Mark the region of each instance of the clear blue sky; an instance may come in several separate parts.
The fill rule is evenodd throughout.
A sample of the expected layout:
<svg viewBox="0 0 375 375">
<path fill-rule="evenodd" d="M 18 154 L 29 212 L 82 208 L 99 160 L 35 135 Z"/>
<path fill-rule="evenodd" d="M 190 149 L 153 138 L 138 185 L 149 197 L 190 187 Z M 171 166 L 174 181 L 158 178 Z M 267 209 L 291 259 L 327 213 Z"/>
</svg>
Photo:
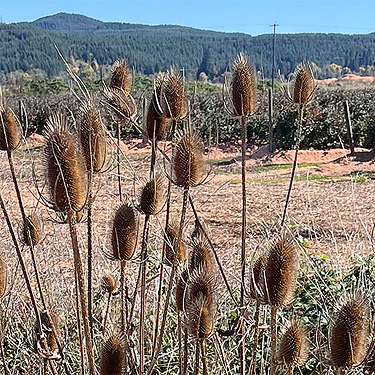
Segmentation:
<svg viewBox="0 0 375 375">
<path fill-rule="evenodd" d="M 311 32 L 328 32 L 356 34 L 361 33 L 367 33 L 375 31 L 375 0 L 265 0 L 261 1 L 255 0 L 62 0 L 0 0 L 0 15 L 3 22 L 31 21 L 41 17 L 59 12 L 77 13 L 82 14 L 105 21 L 112 21 L 151 24 L 176 24 L 198 28 L 229 32 L 242 32 L 254 35 L 268 33 L 272 30 L 268 26 L 276 21 L 280 25 L 277 32 L 284 33 Z"/>
</svg>

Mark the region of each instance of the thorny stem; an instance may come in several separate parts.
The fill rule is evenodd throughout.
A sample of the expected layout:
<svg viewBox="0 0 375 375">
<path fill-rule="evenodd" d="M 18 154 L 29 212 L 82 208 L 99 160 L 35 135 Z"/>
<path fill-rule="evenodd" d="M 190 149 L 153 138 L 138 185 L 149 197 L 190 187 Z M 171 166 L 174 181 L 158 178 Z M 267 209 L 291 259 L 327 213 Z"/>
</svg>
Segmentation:
<svg viewBox="0 0 375 375">
<path fill-rule="evenodd" d="M 161 348 L 162 340 L 166 323 L 167 314 L 169 305 L 170 295 L 171 297 L 172 288 L 178 264 L 177 255 L 176 253 L 172 266 L 165 302 L 160 330 L 156 347 L 148 370 L 148 375 L 152 374 L 153 369 L 157 361 L 157 358 Z M 189 194 L 189 189 L 185 188 L 183 196 L 183 201 L 181 215 L 180 225 L 176 248 L 179 248 L 181 241 L 182 235 L 182 231 L 184 223 L 186 213 L 187 205 L 187 201 Z"/>
<path fill-rule="evenodd" d="M 103 327 L 102 325 L 103 329 L 102 327 L 103 332 L 105 332 L 106 325 L 109 311 L 110 305 L 112 294 L 110 293 L 109 292 L 108 297 L 106 309 L 105 316 L 103 322 Z"/>
<path fill-rule="evenodd" d="M 192 198 L 189 195 L 189 200 L 191 208 L 192 208 L 195 219 L 198 226 L 204 235 L 210 246 L 212 250 L 219 268 L 221 274 L 227 289 L 232 299 L 236 306 L 238 306 L 238 303 L 234 297 L 233 293 L 232 292 L 227 279 L 225 275 L 224 270 L 221 263 L 216 251 L 216 250 L 212 242 L 201 223 L 193 202 Z"/>
<path fill-rule="evenodd" d="M 246 209 L 247 211 L 246 202 L 246 159 L 245 161 L 246 153 L 246 146 L 247 142 L 246 135 L 246 117 L 242 115 L 241 120 L 241 127 L 242 157 L 241 161 L 242 179 L 242 220 L 241 243 L 241 282 L 240 307 L 242 308 L 244 304 L 244 296 L 245 274 L 246 246 Z M 245 333 L 245 328 L 243 320 L 241 320 L 241 332 L 240 337 L 241 341 L 240 350 L 240 374 L 244 375 L 246 370 L 245 345 L 244 335 Z"/>
<path fill-rule="evenodd" d="M 285 221 L 291 193 L 292 188 L 296 169 L 298 160 L 299 146 L 300 148 L 301 133 L 303 117 L 303 112 L 304 108 L 303 104 L 301 104 L 298 109 L 298 124 L 297 137 L 295 153 L 291 174 L 289 186 L 286 199 L 284 210 L 280 227 L 283 228 Z"/>
<path fill-rule="evenodd" d="M 204 339 L 202 339 L 201 344 L 202 357 L 203 371 L 203 375 L 208 375 L 208 370 L 206 354 L 206 340 Z"/>
<path fill-rule="evenodd" d="M 146 279 L 146 267 L 147 251 L 148 233 L 149 215 L 146 215 L 145 218 L 143 234 L 142 242 L 141 259 L 141 265 L 142 269 L 141 276 L 141 298 L 140 315 L 139 338 L 140 359 L 139 370 L 139 374 L 144 375 L 144 366 L 145 344 L 144 331 L 145 309 L 145 301 Z"/>
<path fill-rule="evenodd" d="M 261 305 L 259 301 L 260 300 L 256 300 L 256 309 L 254 319 L 255 332 L 254 337 L 254 341 L 252 351 L 252 358 L 250 368 L 249 375 L 253 375 L 255 373 L 256 367 L 256 359 L 257 349 L 259 338 L 259 334 L 260 330 L 259 329 L 260 317 Z"/>
<path fill-rule="evenodd" d="M 121 302 L 121 329 L 124 335 L 126 331 L 126 303 L 127 305 L 125 289 L 126 267 L 126 261 L 121 259 L 120 264 L 120 282 Z"/>
<path fill-rule="evenodd" d="M 69 225 L 73 251 L 74 259 L 74 266 L 75 266 L 78 289 L 80 300 L 81 308 L 84 330 L 86 346 L 87 358 L 88 356 L 89 375 L 94 375 L 95 371 L 93 355 L 93 349 L 88 318 L 86 297 L 84 287 L 84 280 L 82 264 L 80 255 L 79 250 L 76 226 L 75 212 L 70 211 L 68 215 L 69 219 Z"/>
<path fill-rule="evenodd" d="M 188 329 L 185 325 L 184 332 L 184 352 L 183 369 L 183 374 L 185 375 L 187 374 L 188 360 Z"/>
<path fill-rule="evenodd" d="M 88 198 L 87 224 L 87 236 L 88 241 L 87 246 L 87 276 L 88 280 L 87 284 L 88 296 L 88 315 L 89 323 L 90 327 L 91 339 L 93 339 L 93 306 L 92 283 L 92 202 L 92 191 L 91 180 L 89 176 L 90 182 Z"/>
<path fill-rule="evenodd" d="M 198 375 L 199 374 L 199 370 L 200 352 L 200 343 L 199 339 L 196 339 L 196 351 L 195 362 L 194 371 L 194 375 Z"/>
<path fill-rule="evenodd" d="M 4 375 L 8 375 L 10 374 L 7 365 L 5 357 L 3 342 L 3 332 L 0 332 L 0 351 L 3 364 L 4 374 Z"/>
<path fill-rule="evenodd" d="M 179 374 L 182 375 L 183 371 L 182 365 L 183 361 L 182 356 L 182 336 L 181 317 L 181 312 L 179 311 L 176 313 L 178 314 L 177 319 L 177 324 L 178 342 L 178 347 L 179 365 Z"/>
<path fill-rule="evenodd" d="M 77 279 L 77 275 L 75 275 L 75 297 L 76 311 L 77 325 L 78 337 L 80 345 L 80 360 L 81 366 L 80 371 L 81 375 L 85 375 L 84 356 L 84 351 L 82 334 L 81 321 L 80 315 L 79 300 L 79 296 Z"/>
<path fill-rule="evenodd" d="M 277 326 L 277 310 L 278 308 L 274 306 L 271 306 L 271 348 L 270 369 L 270 375 L 275 375 L 276 373 L 276 346 Z"/>
<path fill-rule="evenodd" d="M 122 195 L 121 180 L 121 176 L 120 157 L 120 135 L 121 131 L 120 124 L 118 121 L 117 126 L 117 168 L 118 182 L 118 186 L 119 198 L 121 202 L 122 200 Z"/>
</svg>

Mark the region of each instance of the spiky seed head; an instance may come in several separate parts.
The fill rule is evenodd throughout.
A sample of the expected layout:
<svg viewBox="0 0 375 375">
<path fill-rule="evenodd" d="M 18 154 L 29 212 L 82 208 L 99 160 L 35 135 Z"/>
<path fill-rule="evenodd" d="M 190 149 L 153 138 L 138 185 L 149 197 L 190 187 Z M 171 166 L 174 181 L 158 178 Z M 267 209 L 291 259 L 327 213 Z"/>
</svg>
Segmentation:
<svg viewBox="0 0 375 375">
<path fill-rule="evenodd" d="M 146 121 L 147 133 L 149 140 L 153 140 L 155 136 L 155 141 L 161 141 L 166 139 L 169 127 L 171 123 L 171 119 L 167 118 L 163 114 L 159 114 L 155 107 L 155 99 L 153 99 L 150 104 L 148 108 Z"/>
<path fill-rule="evenodd" d="M 254 67 L 250 63 L 248 57 L 244 53 L 240 53 L 235 60 L 232 67 L 233 75 L 231 84 L 232 92 L 232 104 L 233 108 L 232 112 L 234 117 L 250 116 L 255 112 L 256 106 L 256 88 L 257 90 L 256 77 Z"/>
<path fill-rule="evenodd" d="M 153 178 L 146 182 L 141 191 L 140 196 L 140 202 L 139 209 L 146 215 L 154 215 L 158 213 L 160 209 L 162 201 L 162 187 L 161 178 L 159 177 Z"/>
<path fill-rule="evenodd" d="M 186 308 L 189 330 L 193 337 L 198 339 L 203 339 L 209 337 L 214 332 L 214 328 L 216 317 L 216 301 L 215 294 L 214 277 L 206 268 L 201 266 L 190 273 L 190 277 L 188 281 L 187 291 Z"/>
<path fill-rule="evenodd" d="M 34 214 L 27 216 L 23 226 L 23 228 L 22 232 L 23 236 L 23 241 L 27 246 L 32 247 L 36 246 L 39 242 L 40 243 L 43 238 L 43 226 L 42 222 L 38 216 Z"/>
<path fill-rule="evenodd" d="M 121 89 L 113 88 L 106 88 L 103 93 L 112 111 L 117 117 L 121 121 L 128 121 L 134 118 L 137 112 L 136 104 L 132 96 L 128 93 Z"/>
<path fill-rule="evenodd" d="M 186 292 L 189 275 L 188 269 L 184 269 L 181 273 L 181 274 L 177 281 L 175 295 L 176 293 L 176 301 L 177 311 L 184 311 L 185 309 L 185 304 L 187 295 Z"/>
<path fill-rule="evenodd" d="M 167 265 L 172 265 L 174 261 L 175 256 L 177 255 L 177 259 L 181 262 L 186 259 L 186 248 L 184 243 L 181 239 L 178 244 L 179 226 L 173 223 L 169 223 L 165 231 L 164 240 L 166 244 L 165 251 L 165 259 Z"/>
<path fill-rule="evenodd" d="M 125 354 L 123 346 L 123 340 L 118 336 L 114 334 L 105 341 L 101 350 L 100 369 L 100 375 L 121 375 L 123 372 L 123 368 L 124 364 Z"/>
<path fill-rule="evenodd" d="M 113 221 L 111 238 L 112 250 L 111 258 L 119 260 L 130 260 L 133 256 L 136 247 L 138 227 L 138 217 L 136 212 L 133 207 L 126 203 L 122 203 L 116 210 Z"/>
<path fill-rule="evenodd" d="M 4 151 L 8 150 L 13 151 L 18 148 L 21 142 L 22 137 L 22 133 L 20 124 L 11 108 L 8 106 L 1 106 L 0 109 L 0 150 Z"/>
<path fill-rule="evenodd" d="M 160 94 L 159 101 L 162 111 L 163 115 L 168 118 L 176 120 L 186 117 L 187 113 L 187 101 L 184 92 L 183 76 L 174 68 L 170 68 L 167 72 L 161 79 L 160 83 L 156 83 L 160 86 Z"/>
<path fill-rule="evenodd" d="M 101 282 L 101 288 L 107 293 L 111 295 L 115 292 L 117 285 L 116 280 L 112 274 L 108 273 L 104 275 L 103 276 Z"/>
<path fill-rule="evenodd" d="M 308 356 L 308 345 L 309 347 L 306 331 L 303 326 L 296 322 L 292 322 L 286 330 L 282 336 L 279 347 L 278 354 L 278 358 L 281 363 L 286 366 L 292 368 L 303 365 L 306 361 Z"/>
<path fill-rule="evenodd" d="M 132 73 L 125 59 L 120 59 L 115 62 L 112 67 L 111 76 L 111 80 L 109 86 L 110 88 L 121 89 L 126 93 L 130 94 L 132 87 Z"/>
<path fill-rule="evenodd" d="M 315 87 L 315 82 L 311 66 L 308 62 L 302 62 L 297 66 L 295 71 L 293 74 L 293 99 L 294 103 L 301 105 L 305 105 L 311 101 Z"/>
<path fill-rule="evenodd" d="M 276 307 L 280 307 L 289 303 L 293 297 L 297 279 L 299 260 L 297 251 L 293 243 L 286 240 L 280 240 L 273 246 L 269 252 L 265 268 L 265 288 L 264 295 L 269 305 Z"/>
<path fill-rule="evenodd" d="M 266 256 L 262 254 L 255 262 L 250 274 L 250 296 L 254 299 L 261 300 L 264 298 L 263 291 L 264 293 L 265 282 L 264 278 L 266 263 Z"/>
<path fill-rule="evenodd" d="M 47 166 L 47 177 L 50 193 L 54 208 L 57 211 L 66 213 L 73 211 L 77 212 L 82 210 L 86 202 L 87 192 L 87 180 L 83 155 L 78 147 L 75 137 L 72 132 L 65 116 L 59 114 L 50 116 L 47 122 L 46 144 L 45 151 Z"/>
<path fill-rule="evenodd" d="M 200 219 L 200 226 L 197 220 L 195 220 L 193 232 L 192 231 L 191 238 L 194 240 L 207 243 L 209 244 L 206 235 L 210 238 L 211 234 L 211 231 L 209 226 L 205 220 L 204 219 Z M 205 236 L 204 231 L 206 234 Z"/>
<path fill-rule="evenodd" d="M 333 365 L 338 368 L 345 368 L 349 369 L 358 364 L 363 360 L 366 353 L 369 334 L 369 309 L 367 304 L 362 298 L 353 298 L 344 303 L 338 311 L 330 333 L 330 352 Z"/>
<path fill-rule="evenodd" d="M 104 165 L 106 157 L 106 143 L 105 132 L 99 109 L 95 107 L 90 103 L 86 103 L 81 107 L 80 136 L 80 140 L 85 161 L 87 171 L 100 172 Z"/>
<path fill-rule="evenodd" d="M 191 246 L 192 248 L 190 253 L 189 266 L 190 270 L 192 271 L 201 267 L 204 267 L 210 273 L 214 273 L 214 261 L 212 252 L 207 242 L 208 241 L 203 241 L 198 238 L 192 240 Z"/>
<path fill-rule="evenodd" d="M 7 270 L 6 265 L 2 259 L 0 259 L 0 298 L 5 294 L 7 283 Z"/>
<path fill-rule="evenodd" d="M 197 133 L 188 131 L 179 134 L 175 144 L 172 161 L 176 185 L 182 187 L 187 188 L 197 186 L 202 181 L 203 169 L 203 163 L 202 159 L 203 151 L 203 145 Z"/>
</svg>

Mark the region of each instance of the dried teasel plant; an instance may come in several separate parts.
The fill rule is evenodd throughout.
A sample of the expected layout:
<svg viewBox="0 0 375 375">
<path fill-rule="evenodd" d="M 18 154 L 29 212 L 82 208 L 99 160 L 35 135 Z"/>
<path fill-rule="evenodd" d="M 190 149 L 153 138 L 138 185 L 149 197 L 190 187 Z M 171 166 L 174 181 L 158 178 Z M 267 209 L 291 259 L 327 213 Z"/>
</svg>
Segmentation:
<svg viewBox="0 0 375 375">
<path fill-rule="evenodd" d="M 158 106 L 161 110 L 161 114 L 168 118 L 175 120 L 179 120 L 185 118 L 188 112 L 188 105 L 184 90 L 184 81 L 183 77 L 175 67 L 171 67 L 165 74 L 160 77 L 156 83 L 156 87 L 155 91 L 156 95 L 156 99 L 158 99 Z"/>
<path fill-rule="evenodd" d="M 99 109 L 92 103 L 87 101 L 82 104 L 80 111 L 79 138 L 82 146 L 82 150 L 85 161 L 87 171 L 94 173 L 100 172 L 105 164 L 106 158 L 106 142 L 105 131 Z"/>
<path fill-rule="evenodd" d="M 156 215 L 159 211 L 161 207 L 162 203 L 163 190 L 162 187 L 162 180 L 160 176 L 156 176 L 155 178 L 152 178 L 144 184 L 139 195 L 139 205 L 138 207 L 141 212 L 146 215 Z"/>
<path fill-rule="evenodd" d="M 203 145 L 197 133 L 189 130 L 187 130 L 178 133 L 173 152 L 172 162 L 174 174 L 174 178 L 173 182 L 177 185 L 186 189 L 197 186 L 202 182 L 203 168 Z"/>
<path fill-rule="evenodd" d="M 21 142 L 22 138 L 22 132 L 20 123 L 17 118 L 13 111 L 9 106 L 5 105 L 0 105 L 0 150 L 11 152 L 18 148 Z"/>
<path fill-rule="evenodd" d="M 61 114 L 49 116 L 46 126 L 46 145 L 45 149 L 47 173 L 47 179 L 49 183 L 50 194 L 53 207 L 56 211 L 65 213 L 82 211 L 86 203 L 87 193 L 87 180 L 85 170 L 84 158 L 78 147 L 76 139 L 71 126 L 65 116 Z"/>
<path fill-rule="evenodd" d="M 124 343 L 122 338 L 116 334 L 112 334 L 111 336 L 107 338 L 103 345 L 101 349 L 100 368 L 100 375 L 119 375 L 123 374 L 124 363 L 125 359 Z"/>
<path fill-rule="evenodd" d="M 350 369 L 362 362 L 365 356 L 368 345 L 369 335 L 369 323 L 370 311 L 367 303 L 363 297 L 359 296 L 354 296 L 346 301 L 337 309 L 336 316 L 330 330 L 330 355 L 332 363 L 336 368 L 343 369 Z"/>
<path fill-rule="evenodd" d="M 189 277 L 189 272 L 187 268 L 185 268 L 180 274 L 177 280 L 175 292 L 176 298 L 176 302 L 177 312 L 181 312 L 185 311 L 185 305 L 187 294 L 186 294 Z"/>
<path fill-rule="evenodd" d="M 207 270 L 208 273 L 213 274 L 215 273 L 214 267 L 215 263 L 213 255 L 208 243 L 200 238 L 200 237 L 192 239 L 191 244 L 191 249 L 189 257 L 189 268 L 191 272 L 196 269 L 203 267 Z"/>
<path fill-rule="evenodd" d="M 268 254 L 264 272 L 265 278 L 264 295 L 268 304 L 279 308 L 289 303 L 293 297 L 298 274 L 299 260 L 299 256 L 296 248 L 293 243 L 287 240 L 280 240 L 275 243 L 270 250 Z"/>
<path fill-rule="evenodd" d="M 118 59 L 113 65 L 111 71 L 111 77 L 109 87 L 115 89 L 120 89 L 129 94 L 131 92 L 133 83 L 133 76 L 132 71 L 129 67 L 128 62 L 124 59 Z"/>
<path fill-rule="evenodd" d="M 132 206 L 127 203 L 122 203 L 116 208 L 113 219 L 112 225 L 111 238 L 112 252 L 108 256 L 112 259 L 123 261 L 131 260 L 132 258 L 136 247 L 139 221 L 137 213 Z"/>
<path fill-rule="evenodd" d="M 107 273 L 103 275 L 101 279 L 101 289 L 105 292 L 111 295 L 113 295 L 114 294 L 117 287 L 117 285 L 115 277 L 110 273 Z"/>
<path fill-rule="evenodd" d="M 106 101 L 106 103 L 112 111 L 116 116 L 120 122 L 125 121 L 132 121 L 137 113 L 137 108 L 136 104 L 132 95 L 128 93 L 121 89 L 115 88 L 105 88 L 103 92 L 104 97 Z"/>
<path fill-rule="evenodd" d="M 312 68 L 311 63 L 305 61 L 298 64 L 294 71 L 289 78 L 289 85 L 287 85 L 287 89 L 286 94 L 290 101 L 300 106 L 303 106 L 309 103 L 313 99 L 313 95 L 316 89 L 316 85 Z"/>
<path fill-rule="evenodd" d="M 281 222 L 281 226 L 282 228 L 285 222 L 295 173 L 298 161 L 298 156 L 302 132 L 303 117 L 305 108 L 308 103 L 312 101 L 316 87 L 316 85 L 312 69 L 311 64 L 307 62 L 303 62 L 296 66 L 295 70 L 291 75 L 288 87 L 286 94 L 290 101 L 294 103 L 298 106 L 298 119 L 297 138 L 296 142 L 295 153 L 289 185 Z M 291 85 L 293 94 L 291 95 L 290 87 Z"/>
<path fill-rule="evenodd" d="M 6 264 L 1 258 L 0 260 L 0 298 L 3 297 L 6 291 L 7 285 L 7 269 Z"/>
<path fill-rule="evenodd" d="M 265 255 L 261 255 L 255 262 L 251 270 L 250 275 L 249 282 L 250 280 L 249 287 L 250 297 L 255 300 L 264 301 L 265 281 L 264 276 L 265 278 L 265 271 L 266 263 L 267 259 Z"/>
<path fill-rule="evenodd" d="M 309 346 L 306 329 L 299 323 L 294 320 L 285 331 L 282 336 L 280 342 L 278 350 L 278 359 L 280 363 L 284 366 L 288 368 L 290 374 L 294 373 L 293 372 L 294 368 L 301 366 L 305 363 L 308 357 Z"/>
<path fill-rule="evenodd" d="M 162 141 L 167 138 L 168 131 L 171 125 L 171 119 L 167 118 L 163 114 L 158 112 L 156 100 L 154 95 L 151 100 L 150 104 L 147 111 L 146 123 L 146 127 L 147 135 L 150 140 Z"/>
<path fill-rule="evenodd" d="M 44 237 L 43 225 L 42 221 L 37 215 L 34 214 L 27 216 L 22 228 L 22 240 L 24 244 L 30 247 L 34 247 L 42 241 Z"/>
<path fill-rule="evenodd" d="M 174 259 L 177 255 L 177 260 L 181 262 L 186 259 L 186 249 L 185 245 L 183 241 L 177 242 L 179 233 L 179 226 L 173 222 L 168 224 L 165 233 L 164 237 L 164 241 L 166 245 L 165 250 L 165 260 L 166 264 L 172 266 Z"/>
<path fill-rule="evenodd" d="M 293 297 L 297 279 L 299 263 L 299 257 L 296 248 L 292 242 L 284 239 L 277 242 L 271 249 L 268 254 L 264 272 L 265 279 L 264 292 L 265 300 L 271 307 L 271 365 L 270 374 L 275 375 L 276 371 L 276 350 L 277 328 L 277 311 L 283 306 L 289 303 Z"/>
<path fill-rule="evenodd" d="M 232 67 L 232 79 L 230 85 L 230 89 L 226 81 L 224 85 L 224 100 L 226 108 L 232 117 L 248 117 L 255 113 L 256 109 L 257 95 L 257 82 L 255 70 L 248 58 L 244 53 L 240 53 L 234 61 Z"/>
</svg>

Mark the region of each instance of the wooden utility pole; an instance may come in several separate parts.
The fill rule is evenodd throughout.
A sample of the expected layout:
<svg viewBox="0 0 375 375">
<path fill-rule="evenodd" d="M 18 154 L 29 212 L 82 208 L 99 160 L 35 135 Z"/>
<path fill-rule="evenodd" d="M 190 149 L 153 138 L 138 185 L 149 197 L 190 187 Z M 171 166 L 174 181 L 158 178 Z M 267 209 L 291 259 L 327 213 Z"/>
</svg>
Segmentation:
<svg viewBox="0 0 375 375">
<path fill-rule="evenodd" d="M 344 109 L 346 122 L 347 128 L 348 138 L 351 154 L 352 155 L 354 155 L 355 151 L 354 147 L 353 134 L 352 128 L 351 119 L 348 101 L 346 99 L 344 102 Z"/>
<path fill-rule="evenodd" d="M 275 73 L 276 57 L 275 59 L 276 37 L 276 27 L 279 26 L 276 22 L 272 25 L 269 26 L 273 27 L 273 39 L 272 58 L 272 62 L 271 83 L 271 89 L 269 89 L 269 96 L 268 94 L 269 102 L 269 106 L 268 104 L 269 112 L 269 153 L 273 153 L 274 149 L 273 140 L 273 99 L 274 89 Z"/>
</svg>

